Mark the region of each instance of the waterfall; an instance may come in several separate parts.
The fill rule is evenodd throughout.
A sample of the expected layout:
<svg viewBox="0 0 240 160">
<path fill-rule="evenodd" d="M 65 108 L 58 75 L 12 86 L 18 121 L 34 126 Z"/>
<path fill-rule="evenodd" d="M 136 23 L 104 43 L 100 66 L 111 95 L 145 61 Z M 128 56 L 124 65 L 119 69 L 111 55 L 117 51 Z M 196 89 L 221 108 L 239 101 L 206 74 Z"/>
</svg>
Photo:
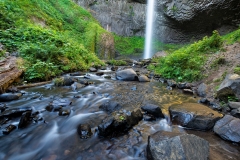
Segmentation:
<svg viewBox="0 0 240 160">
<path fill-rule="evenodd" d="M 143 57 L 144 59 L 151 58 L 151 54 L 152 40 L 152 32 L 153 28 L 154 8 L 154 1 L 156 0 L 148 0 L 147 7 L 147 14 L 146 25 L 145 42 L 144 57 Z"/>
</svg>

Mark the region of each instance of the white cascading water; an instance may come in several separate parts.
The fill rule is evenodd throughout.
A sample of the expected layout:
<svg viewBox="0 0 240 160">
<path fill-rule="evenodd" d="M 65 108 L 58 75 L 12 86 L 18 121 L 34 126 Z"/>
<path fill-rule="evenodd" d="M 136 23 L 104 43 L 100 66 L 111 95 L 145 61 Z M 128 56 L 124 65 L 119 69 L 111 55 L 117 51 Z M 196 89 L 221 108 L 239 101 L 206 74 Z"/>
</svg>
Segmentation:
<svg viewBox="0 0 240 160">
<path fill-rule="evenodd" d="M 151 58 L 151 54 L 152 40 L 152 36 L 153 24 L 154 14 L 153 16 L 154 12 L 154 1 L 156 0 L 148 0 L 147 8 L 147 12 L 146 27 L 145 40 L 145 44 L 144 57 L 142 58 L 146 59 Z"/>
</svg>

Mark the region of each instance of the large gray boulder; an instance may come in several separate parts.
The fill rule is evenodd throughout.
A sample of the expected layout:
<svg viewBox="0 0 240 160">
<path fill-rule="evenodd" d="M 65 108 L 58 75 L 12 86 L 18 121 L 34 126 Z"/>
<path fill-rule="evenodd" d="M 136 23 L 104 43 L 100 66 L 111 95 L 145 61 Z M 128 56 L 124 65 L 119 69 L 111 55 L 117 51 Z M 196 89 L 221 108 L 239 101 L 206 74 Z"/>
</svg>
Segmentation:
<svg viewBox="0 0 240 160">
<path fill-rule="evenodd" d="M 214 127 L 214 132 L 224 139 L 234 142 L 240 142 L 240 119 L 234 117 L 229 115 L 225 115 L 221 120 L 217 121 Z"/>
<path fill-rule="evenodd" d="M 231 95 L 235 95 L 236 97 L 240 98 L 240 75 L 236 74 L 230 74 L 228 75 L 227 75 L 223 82 L 221 84 L 218 90 L 217 91 L 217 97 L 218 97 L 223 100 L 227 100 L 227 96 Z"/>
<path fill-rule="evenodd" d="M 182 104 L 177 104 L 170 106 L 169 110 L 171 115 L 172 120 L 175 121 L 182 126 L 190 129 L 203 130 L 208 130 L 212 128 L 217 120 L 224 116 L 223 115 L 201 104 L 193 103 L 184 103 Z"/>
<path fill-rule="evenodd" d="M 121 70 L 116 72 L 116 79 L 126 81 L 133 81 L 138 80 L 138 77 L 136 73 L 133 69 L 129 68 L 131 69 L 127 69 Z"/>
<path fill-rule="evenodd" d="M 206 35 L 211 34 L 213 30 L 218 30 L 222 34 L 236 29 L 240 23 L 240 0 L 165 0 L 155 0 L 155 5 L 154 20 L 155 24 L 154 35 L 162 41 L 174 43 L 179 42 L 189 41 L 193 39 L 199 39 Z M 105 29 L 123 36 L 145 36 L 146 20 L 146 0 L 96 0 L 75 0 L 76 3 L 85 8 L 91 10 L 93 15 L 101 24 Z"/>
<path fill-rule="evenodd" d="M 148 137 L 147 154 L 147 156 L 148 160 L 208 160 L 209 154 L 209 143 L 205 140 L 201 138 L 194 135 L 188 134 L 182 134 L 170 132 L 162 131 L 160 131 Z"/>
<path fill-rule="evenodd" d="M 103 122 L 103 123 L 98 126 L 98 135 L 103 137 L 107 137 L 109 136 L 111 137 L 120 135 L 127 132 L 143 118 L 143 116 L 139 108 L 138 110 L 130 111 L 120 111 L 112 113 L 111 116 L 107 117 Z"/>
</svg>

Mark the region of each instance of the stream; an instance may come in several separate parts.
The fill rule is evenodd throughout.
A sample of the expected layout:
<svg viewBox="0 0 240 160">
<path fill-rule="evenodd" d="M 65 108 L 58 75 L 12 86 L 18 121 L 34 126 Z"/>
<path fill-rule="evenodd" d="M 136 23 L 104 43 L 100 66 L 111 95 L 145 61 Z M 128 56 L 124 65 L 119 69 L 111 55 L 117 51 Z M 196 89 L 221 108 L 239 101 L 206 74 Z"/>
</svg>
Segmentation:
<svg viewBox="0 0 240 160">
<path fill-rule="evenodd" d="M 79 80 L 86 80 L 93 83 L 93 84 L 74 90 L 69 86 L 56 87 L 53 83 L 45 85 L 31 88 L 23 90 L 24 94 L 17 100 L 4 103 L 10 108 L 23 108 L 30 107 L 34 113 L 38 111 L 37 119 L 33 120 L 26 128 L 20 129 L 16 129 L 6 136 L 0 131 L 0 159 L 5 160 L 67 160 L 71 159 L 82 160 L 106 160 L 110 159 L 117 160 L 146 160 L 146 149 L 148 136 L 158 131 L 162 130 L 174 132 L 175 131 L 185 132 L 196 135 L 205 139 L 210 143 L 210 160 L 238 160 L 240 155 L 240 147 L 236 144 L 231 143 L 223 140 L 211 131 L 206 132 L 187 130 L 180 126 L 171 124 L 168 113 L 168 107 L 172 105 L 187 102 L 197 103 L 198 98 L 191 95 L 183 94 L 179 89 L 167 90 L 166 85 L 154 80 L 146 83 L 142 83 L 134 81 L 128 82 L 114 79 L 113 73 L 105 72 L 103 76 L 98 76 L 88 73 L 88 80 L 82 76 L 75 76 Z M 102 138 L 98 136 L 96 130 L 98 125 L 107 117 L 107 113 L 99 109 L 99 105 L 104 101 L 108 101 L 113 100 L 121 104 L 125 110 L 132 110 L 146 103 L 151 103 L 159 105 L 163 110 L 165 115 L 168 115 L 165 119 L 158 119 L 155 121 L 146 121 L 142 120 L 127 133 L 121 136 L 112 138 Z M 70 115 L 66 116 L 59 116 L 58 112 L 50 112 L 45 110 L 46 106 L 57 101 L 64 104 L 62 108 L 70 110 Z M 92 137 L 88 139 L 80 139 L 76 129 L 79 124 L 89 124 L 93 133 Z M 20 117 L 11 119 L 5 124 L 1 125 L 1 130 L 10 124 L 18 125 Z M 113 77 L 110 79 L 104 78 L 107 74 Z"/>
</svg>

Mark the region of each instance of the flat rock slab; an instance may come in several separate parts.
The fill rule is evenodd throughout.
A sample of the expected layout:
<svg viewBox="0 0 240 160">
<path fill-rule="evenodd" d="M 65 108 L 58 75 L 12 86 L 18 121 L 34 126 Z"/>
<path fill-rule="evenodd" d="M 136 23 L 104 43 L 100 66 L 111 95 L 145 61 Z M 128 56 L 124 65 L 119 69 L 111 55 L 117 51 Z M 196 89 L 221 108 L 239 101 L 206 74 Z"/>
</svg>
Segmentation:
<svg viewBox="0 0 240 160">
<path fill-rule="evenodd" d="M 208 160 L 209 154 L 209 143 L 205 140 L 197 136 L 189 134 L 174 133 L 174 132 L 159 131 L 152 135 L 148 137 L 147 154 L 147 156 L 148 160 Z"/>
<path fill-rule="evenodd" d="M 223 117 L 223 115 L 201 104 L 193 103 L 182 103 L 184 104 L 180 104 L 172 105 L 169 109 L 171 116 L 172 120 L 175 121 L 182 126 L 190 129 L 203 130 L 207 130 L 212 129 L 216 121 Z"/>
<path fill-rule="evenodd" d="M 221 120 L 217 121 L 214 127 L 214 132 L 224 139 L 234 142 L 240 142 L 240 119 L 229 115 L 225 115 Z"/>
</svg>

